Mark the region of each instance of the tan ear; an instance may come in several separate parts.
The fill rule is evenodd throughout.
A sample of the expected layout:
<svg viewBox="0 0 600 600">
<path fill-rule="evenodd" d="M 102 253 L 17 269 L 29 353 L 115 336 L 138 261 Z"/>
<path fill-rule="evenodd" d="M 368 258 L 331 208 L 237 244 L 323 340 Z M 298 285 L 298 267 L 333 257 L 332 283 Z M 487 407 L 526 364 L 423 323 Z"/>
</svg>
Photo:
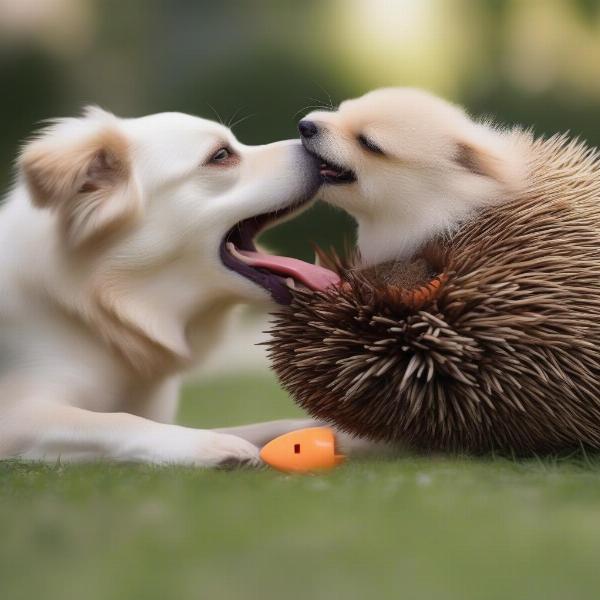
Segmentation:
<svg viewBox="0 0 600 600">
<path fill-rule="evenodd" d="M 36 206 L 57 211 L 68 244 L 74 248 L 97 241 L 118 229 L 137 215 L 141 208 L 141 198 L 132 178 L 127 140 L 123 135 L 111 126 L 104 125 L 91 131 L 85 129 L 80 133 L 70 131 L 68 136 L 63 135 L 58 128 L 53 128 L 26 146 L 20 157 L 19 164 L 33 202 Z"/>
<path fill-rule="evenodd" d="M 468 142 L 458 142 L 457 149 L 454 159 L 457 164 L 474 174 L 491 178 L 503 184 L 502 170 L 499 159 L 490 152 L 483 148 Z"/>
</svg>

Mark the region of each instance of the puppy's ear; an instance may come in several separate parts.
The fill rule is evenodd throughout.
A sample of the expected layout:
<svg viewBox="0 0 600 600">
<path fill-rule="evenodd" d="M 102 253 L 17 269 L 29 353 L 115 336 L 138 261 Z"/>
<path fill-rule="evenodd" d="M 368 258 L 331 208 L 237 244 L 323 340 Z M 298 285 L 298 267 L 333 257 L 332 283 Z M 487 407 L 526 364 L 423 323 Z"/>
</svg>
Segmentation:
<svg viewBox="0 0 600 600">
<path fill-rule="evenodd" d="M 500 183 L 505 183 L 502 171 L 502 166 L 499 158 L 486 149 L 482 147 L 469 142 L 458 142 L 457 149 L 454 159 L 459 166 L 474 174 L 490 178 Z"/>
<path fill-rule="evenodd" d="M 141 198 L 132 176 L 127 140 L 108 119 L 103 122 L 90 122 L 89 117 L 63 121 L 43 132 L 41 136 L 26 145 L 19 159 L 19 165 L 34 204 L 57 212 L 69 247 L 79 247 L 97 241 L 120 228 L 133 219 L 141 211 Z"/>
</svg>

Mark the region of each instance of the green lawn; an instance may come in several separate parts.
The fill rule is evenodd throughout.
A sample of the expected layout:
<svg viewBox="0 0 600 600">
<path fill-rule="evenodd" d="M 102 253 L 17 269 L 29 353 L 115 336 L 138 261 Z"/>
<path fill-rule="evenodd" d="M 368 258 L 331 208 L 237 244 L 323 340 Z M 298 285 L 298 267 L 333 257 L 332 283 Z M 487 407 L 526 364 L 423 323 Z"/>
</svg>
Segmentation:
<svg viewBox="0 0 600 600">
<path fill-rule="evenodd" d="M 0 466 L 0 599 L 105 600 L 254 599 L 258 600 L 419 599 L 522 599 L 567 600 L 600 597 L 600 462 L 595 459 L 550 460 L 521 462 L 407 457 L 393 461 L 353 462 L 329 474 L 316 477 L 288 476 L 269 471 L 205 472 L 188 469 L 158 469 L 130 466 L 36 467 L 5 463 Z M 187 389 L 181 419 L 189 424 L 220 425 L 296 414 L 290 402 L 270 379 L 232 378 Z"/>
</svg>

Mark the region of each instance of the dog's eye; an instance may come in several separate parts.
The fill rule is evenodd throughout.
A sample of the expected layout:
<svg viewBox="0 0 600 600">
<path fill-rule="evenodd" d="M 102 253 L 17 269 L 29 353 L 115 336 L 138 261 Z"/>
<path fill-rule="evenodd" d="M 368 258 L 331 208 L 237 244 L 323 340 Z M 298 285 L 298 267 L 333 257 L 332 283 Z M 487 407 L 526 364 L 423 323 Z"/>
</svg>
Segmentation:
<svg viewBox="0 0 600 600">
<path fill-rule="evenodd" d="M 228 159 L 231 155 L 231 151 L 227 148 L 223 147 L 213 154 L 210 159 L 210 162 L 215 163 L 223 162 Z"/>
<path fill-rule="evenodd" d="M 382 149 L 378 146 L 371 140 L 364 135 L 360 134 L 357 138 L 358 141 L 362 147 L 370 152 L 383 155 L 384 153 Z"/>
<path fill-rule="evenodd" d="M 203 166 L 228 167 L 232 167 L 239 163 L 239 156 L 228 146 L 222 146 L 215 151 L 203 162 Z"/>
</svg>

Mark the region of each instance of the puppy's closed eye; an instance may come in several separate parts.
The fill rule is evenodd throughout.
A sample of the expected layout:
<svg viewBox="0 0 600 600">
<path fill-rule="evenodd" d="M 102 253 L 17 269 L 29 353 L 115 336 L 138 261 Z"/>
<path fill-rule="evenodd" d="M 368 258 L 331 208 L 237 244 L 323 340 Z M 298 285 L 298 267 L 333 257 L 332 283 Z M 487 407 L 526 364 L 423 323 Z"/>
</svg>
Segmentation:
<svg viewBox="0 0 600 600">
<path fill-rule="evenodd" d="M 366 150 L 372 153 L 382 155 L 384 154 L 383 150 L 371 139 L 362 134 L 357 136 L 358 143 Z"/>
</svg>

